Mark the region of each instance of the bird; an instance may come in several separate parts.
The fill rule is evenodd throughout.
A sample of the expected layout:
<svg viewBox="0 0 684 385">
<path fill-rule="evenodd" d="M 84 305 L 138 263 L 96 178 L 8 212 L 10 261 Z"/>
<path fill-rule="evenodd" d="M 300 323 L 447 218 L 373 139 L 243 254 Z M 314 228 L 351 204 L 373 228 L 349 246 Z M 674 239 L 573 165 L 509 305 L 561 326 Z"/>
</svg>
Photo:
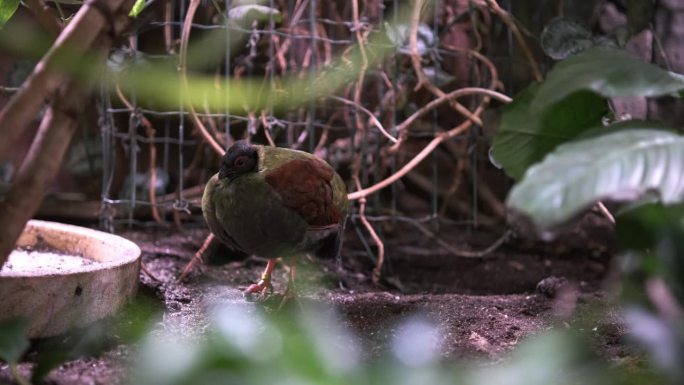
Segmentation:
<svg viewBox="0 0 684 385">
<path fill-rule="evenodd" d="M 271 275 L 279 259 L 290 266 L 287 285 L 284 295 L 291 295 L 295 277 L 294 259 L 310 252 L 319 257 L 334 257 L 339 256 L 343 232 L 349 205 L 345 183 L 338 173 L 326 162 L 312 154 L 297 150 L 249 143 L 243 140 L 234 142 L 222 158 L 219 170 L 206 184 L 201 203 L 204 219 L 214 236 L 231 248 L 242 252 L 267 258 L 267 265 L 259 280 L 245 289 L 244 293 L 247 298 L 273 291 Z"/>
</svg>

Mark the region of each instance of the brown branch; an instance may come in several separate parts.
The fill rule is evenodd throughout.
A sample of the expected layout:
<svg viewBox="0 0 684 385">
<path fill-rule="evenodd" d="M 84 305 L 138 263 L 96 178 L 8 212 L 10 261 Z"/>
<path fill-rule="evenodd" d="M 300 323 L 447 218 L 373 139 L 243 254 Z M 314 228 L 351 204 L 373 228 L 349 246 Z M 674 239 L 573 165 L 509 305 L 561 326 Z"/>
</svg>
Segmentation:
<svg viewBox="0 0 684 385">
<path fill-rule="evenodd" d="M 77 114 L 83 103 L 83 94 L 72 81 L 60 91 L 55 102 L 46 112 L 30 149 L 4 200 L 0 204 L 0 267 L 4 264 L 12 250 L 26 223 L 38 209 L 51 183 L 58 171 L 71 139 L 78 126 Z"/>
<path fill-rule="evenodd" d="M 9 150 L 14 144 L 24 129 L 35 117 L 44 105 L 45 101 L 52 99 L 55 93 L 67 78 L 67 74 L 61 71 L 55 70 L 56 62 L 63 59 L 67 53 L 72 57 L 85 52 L 93 43 L 98 35 L 106 29 L 108 22 L 101 9 L 86 1 L 56 40 L 53 46 L 38 63 L 31 74 L 25 81 L 19 91 L 10 100 L 0 112 L 0 125 L 3 131 L 3 138 L 0 142 L 0 159 L 6 158 Z M 129 12 L 132 0 L 111 0 L 106 3 L 101 3 L 113 13 L 117 12 L 125 4 L 125 11 Z"/>
</svg>

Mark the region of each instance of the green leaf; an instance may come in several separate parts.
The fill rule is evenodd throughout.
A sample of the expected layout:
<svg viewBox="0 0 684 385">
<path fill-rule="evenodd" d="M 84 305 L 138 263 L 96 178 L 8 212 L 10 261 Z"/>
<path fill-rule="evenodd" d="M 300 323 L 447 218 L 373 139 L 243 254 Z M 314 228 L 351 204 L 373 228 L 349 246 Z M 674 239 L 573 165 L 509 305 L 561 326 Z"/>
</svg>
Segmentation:
<svg viewBox="0 0 684 385">
<path fill-rule="evenodd" d="M 572 94 L 582 90 L 595 92 L 606 98 L 634 96 L 654 97 L 677 93 L 684 89 L 684 76 L 663 69 L 655 65 L 643 62 L 630 56 L 625 51 L 604 47 L 592 47 L 557 64 L 548 75 L 546 80 L 539 89 L 537 94 L 532 103 L 534 111 L 541 112 Z"/>
<path fill-rule="evenodd" d="M 131 10 L 129 14 L 130 17 L 137 17 L 143 9 L 145 5 L 145 0 L 136 0 L 136 1 Z"/>
<path fill-rule="evenodd" d="M 20 0 L 0 0 L 0 28 L 2 28 L 7 21 L 12 17 L 18 8 L 19 4 L 20 4 Z"/>
<path fill-rule="evenodd" d="M 541 160 L 548 153 L 560 144 L 575 138 L 590 128 L 600 125 L 602 117 L 608 112 L 606 101 L 592 92 L 579 92 L 539 113 L 532 112 L 531 105 L 540 86 L 535 84 L 527 88 L 514 98 L 513 102 L 503 108 L 503 113 L 499 129 L 493 141 L 492 154 L 496 163 L 501 165 L 509 176 L 517 180 L 521 179 L 527 168 Z"/>
<path fill-rule="evenodd" d="M 540 163 L 529 168 L 522 182 L 513 187 L 507 200 L 508 206 L 515 211 L 529 217 L 539 230 L 550 230 L 568 221 L 598 201 L 605 200 L 620 202 L 627 202 L 650 196 L 664 203 L 680 202 L 684 194 L 684 137 L 670 131 L 651 129 L 656 126 L 653 122 L 631 121 L 618 125 L 619 130 L 610 132 L 604 135 L 568 143 L 560 146 Z"/>
<path fill-rule="evenodd" d="M 655 5 L 653 0 L 627 0 L 627 22 L 630 35 L 634 35 L 642 31 L 650 25 L 653 17 L 654 9 Z"/>
<path fill-rule="evenodd" d="M 27 336 L 28 328 L 28 324 L 27 320 L 19 317 L 16 317 L 0 322 L 0 359 L 10 364 L 17 363 L 29 346 L 29 342 Z"/>
<path fill-rule="evenodd" d="M 542 47 L 545 53 L 550 57 L 556 60 L 561 60 L 592 47 L 595 45 L 590 31 L 583 26 L 570 20 L 558 17 L 551 20 L 545 27 L 540 38 Z"/>
<path fill-rule="evenodd" d="M 646 254 L 655 253 L 660 266 L 657 272 L 663 275 L 680 302 L 684 303 L 684 256 L 684 204 L 680 204 L 665 206 L 661 204 L 648 204 L 627 212 L 619 216 L 616 221 L 616 230 L 620 249 L 640 252 Z"/>
</svg>

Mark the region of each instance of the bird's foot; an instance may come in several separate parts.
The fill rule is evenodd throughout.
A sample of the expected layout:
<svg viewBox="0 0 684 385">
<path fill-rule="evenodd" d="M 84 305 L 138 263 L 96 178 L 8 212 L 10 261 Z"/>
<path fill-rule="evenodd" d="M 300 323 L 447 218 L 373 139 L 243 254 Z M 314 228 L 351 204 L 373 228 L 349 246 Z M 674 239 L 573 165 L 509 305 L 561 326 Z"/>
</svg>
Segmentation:
<svg viewBox="0 0 684 385">
<path fill-rule="evenodd" d="M 250 285 L 243 293 L 245 297 L 248 301 L 253 302 L 260 300 L 264 300 L 268 292 L 273 293 L 273 287 L 271 283 L 270 277 L 266 277 L 262 276 L 262 277 L 258 283 Z"/>
</svg>

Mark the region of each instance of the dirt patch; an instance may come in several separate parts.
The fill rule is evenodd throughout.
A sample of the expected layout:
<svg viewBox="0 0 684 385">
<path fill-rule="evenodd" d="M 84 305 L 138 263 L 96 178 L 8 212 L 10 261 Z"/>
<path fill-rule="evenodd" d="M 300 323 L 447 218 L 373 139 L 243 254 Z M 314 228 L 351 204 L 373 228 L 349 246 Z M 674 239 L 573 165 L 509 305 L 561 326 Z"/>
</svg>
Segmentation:
<svg viewBox="0 0 684 385">
<path fill-rule="evenodd" d="M 370 278 L 373 261 L 364 251 L 363 243 L 352 227 L 348 230 L 342 261 L 302 259 L 299 264 L 297 286 L 302 299 L 337 308 L 342 320 L 361 340 L 364 354 L 370 358 L 378 356 L 387 349 L 402 319 L 418 315 L 434 323 L 440 332 L 440 344 L 444 360 L 501 357 L 526 337 L 545 329 L 572 313 L 576 307 L 599 300 L 604 296 L 603 283 L 609 270 L 609 256 L 612 246 L 611 229 L 593 215 L 571 231 L 560 242 L 541 244 L 519 239 L 511 240 L 500 249 L 483 259 L 461 258 L 435 245 L 434 239 L 418 234 L 408 225 L 397 225 L 386 232 L 402 241 L 388 241 L 384 280 L 380 286 L 373 285 Z M 121 234 L 137 243 L 143 251 L 143 263 L 152 276 L 141 273 L 141 294 L 154 299 L 165 313 L 156 327 L 187 335 L 201 333 L 207 323 L 206 313 L 213 305 L 227 302 L 258 306 L 244 301 L 241 290 L 258 278 L 266 260 L 232 252 L 218 245 L 213 246 L 203 265 L 182 284 L 174 282 L 176 277 L 207 235 L 206 229 L 193 229 L 181 233 L 164 231 L 134 231 Z M 122 381 L 130 358 L 129 347 L 118 345 L 115 337 L 110 348 L 103 356 L 82 358 L 65 363 L 49 375 L 48 384 L 115 384 Z M 497 234 L 469 232 L 460 228 L 443 226 L 434 234 L 457 247 L 472 250 L 483 249 L 497 238 Z M 624 332 L 613 318 L 597 327 L 598 344 L 611 358 L 625 354 L 620 341 Z M 570 282 L 569 291 L 553 290 L 555 298 L 538 293 L 535 288 L 539 281 L 550 276 L 562 277 L 562 282 Z M 273 278 L 276 291 L 283 291 L 286 280 L 285 269 L 278 267 Z M 0 367 L 0 383 L 7 383 L 9 378 L 7 367 Z M 32 364 L 28 362 L 20 366 L 27 373 Z"/>
</svg>

